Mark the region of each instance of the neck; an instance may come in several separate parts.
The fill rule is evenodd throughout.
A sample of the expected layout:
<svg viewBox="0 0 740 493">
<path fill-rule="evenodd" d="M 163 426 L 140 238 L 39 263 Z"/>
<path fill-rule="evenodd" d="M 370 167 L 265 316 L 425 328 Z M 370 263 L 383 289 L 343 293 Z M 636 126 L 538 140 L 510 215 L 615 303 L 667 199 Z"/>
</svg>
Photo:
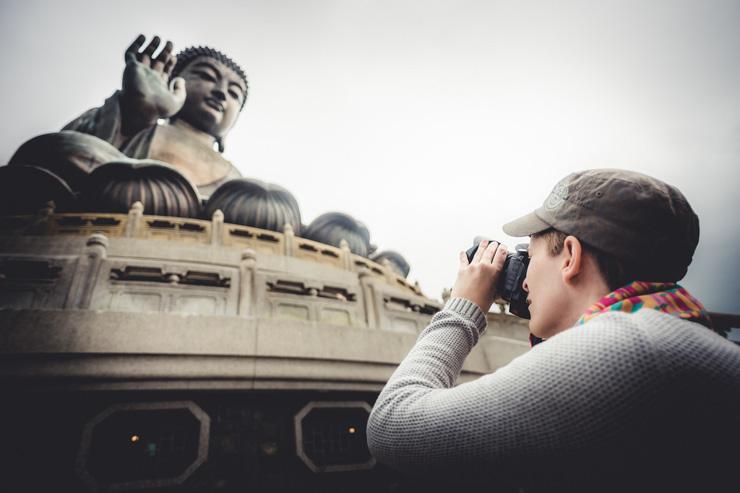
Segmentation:
<svg viewBox="0 0 740 493">
<path fill-rule="evenodd" d="M 556 333 L 574 327 L 582 315 L 591 307 L 605 296 L 611 292 L 606 283 L 600 275 L 593 275 L 597 273 L 593 272 L 589 275 L 584 275 L 573 284 L 566 286 L 568 304 L 564 308 L 563 325 L 547 336 L 550 337 Z"/>
<path fill-rule="evenodd" d="M 213 136 L 196 128 L 184 120 L 180 119 L 171 119 L 170 124 L 175 126 L 189 134 L 194 139 L 206 145 L 212 150 L 217 139 Z"/>
<path fill-rule="evenodd" d="M 611 291 L 603 281 L 598 283 L 594 283 L 590 286 L 586 287 L 579 295 L 571 313 L 573 318 L 570 324 L 571 328 L 575 324 L 585 312 L 605 296 L 611 292 Z"/>
</svg>

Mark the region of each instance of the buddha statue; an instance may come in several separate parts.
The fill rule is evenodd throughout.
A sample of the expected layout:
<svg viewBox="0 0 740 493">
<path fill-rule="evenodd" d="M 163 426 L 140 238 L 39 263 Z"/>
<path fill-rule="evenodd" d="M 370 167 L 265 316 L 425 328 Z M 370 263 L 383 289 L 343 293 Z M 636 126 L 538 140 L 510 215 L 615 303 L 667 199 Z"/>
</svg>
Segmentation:
<svg viewBox="0 0 740 493">
<path fill-rule="evenodd" d="M 147 44 L 145 36 L 141 35 L 126 50 L 122 86 L 99 107 L 88 110 L 65 126 L 61 132 L 39 136 L 23 144 L 11 159 L 9 165 L 29 165 L 45 168 L 61 177 L 73 188 L 80 174 L 87 174 L 100 165 L 113 161 L 152 160 L 168 164 L 196 186 L 199 194 L 206 198 L 222 183 L 242 175 L 223 155 L 225 137 L 237 120 L 246 100 L 248 87 L 246 76 L 238 64 L 219 51 L 208 47 L 189 47 L 174 56 L 171 41 L 163 42 L 156 35 Z"/>
</svg>

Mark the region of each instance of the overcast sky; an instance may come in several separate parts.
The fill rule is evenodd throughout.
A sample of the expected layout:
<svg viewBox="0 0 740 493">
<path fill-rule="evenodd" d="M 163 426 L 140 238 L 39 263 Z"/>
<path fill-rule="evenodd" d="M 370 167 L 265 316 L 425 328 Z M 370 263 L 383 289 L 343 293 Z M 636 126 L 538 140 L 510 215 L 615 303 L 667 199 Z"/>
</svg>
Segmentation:
<svg viewBox="0 0 740 493">
<path fill-rule="evenodd" d="M 514 245 L 517 241 L 502 234 L 501 225 L 539 206 L 557 180 L 574 170 L 596 167 L 630 168 L 660 178 L 682 189 L 701 219 L 701 241 L 684 285 L 715 311 L 740 313 L 740 63 L 740 1 L 705 0 L 622 1 L 363 0 L 165 1 L 4 1 L 0 9 L 3 127 L 0 142 L 0 163 L 5 163 L 20 144 L 35 135 L 56 130 L 88 108 L 99 105 L 120 85 L 124 50 L 139 32 L 172 40 L 177 50 L 198 43 L 220 49 L 242 64 L 249 78 L 250 94 L 239 122 L 226 140 L 226 155 L 246 176 L 280 184 L 296 195 L 306 224 L 323 212 L 343 210 L 366 223 L 378 248 L 400 251 L 412 265 L 411 280 L 418 280 L 428 297 L 439 298 L 443 287 L 453 285 L 458 255 L 479 233 Z"/>
</svg>

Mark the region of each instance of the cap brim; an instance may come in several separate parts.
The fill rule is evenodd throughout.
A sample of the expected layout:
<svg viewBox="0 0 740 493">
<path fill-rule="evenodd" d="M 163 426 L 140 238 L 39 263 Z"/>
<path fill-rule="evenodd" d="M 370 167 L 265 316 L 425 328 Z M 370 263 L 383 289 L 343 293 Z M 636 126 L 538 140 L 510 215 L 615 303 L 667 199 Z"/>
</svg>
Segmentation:
<svg viewBox="0 0 740 493">
<path fill-rule="evenodd" d="M 553 227 L 541 219 L 533 212 L 508 223 L 503 226 L 504 233 L 513 237 L 523 237 L 542 232 Z"/>
</svg>

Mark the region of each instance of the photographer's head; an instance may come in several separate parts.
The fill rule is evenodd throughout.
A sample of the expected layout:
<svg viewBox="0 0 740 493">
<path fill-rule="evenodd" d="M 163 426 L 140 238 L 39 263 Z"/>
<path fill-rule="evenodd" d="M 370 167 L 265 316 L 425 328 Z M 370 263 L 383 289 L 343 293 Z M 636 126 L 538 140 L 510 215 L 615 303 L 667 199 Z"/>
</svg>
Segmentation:
<svg viewBox="0 0 740 493">
<path fill-rule="evenodd" d="M 529 214 L 504 226 L 504 231 L 511 236 L 531 236 L 530 253 L 531 257 L 525 287 L 529 294 L 531 316 L 530 329 L 536 336 L 546 338 L 572 326 L 589 306 L 611 291 L 632 281 L 676 282 L 685 275 L 698 242 L 699 232 L 698 218 L 679 190 L 659 180 L 637 173 L 623 170 L 601 169 L 573 173 L 558 183 L 540 208 Z"/>
<path fill-rule="evenodd" d="M 629 282 L 623 265 L 616 257 L 597 250 L 573 236 L 554 229 L 549 229 L 543 232 L 533 234 L 529 247 L 530 262 L 523 288 L 528 294 L 531 332 L 538 337 L 547 338 L 574 325 L 583 312 L 596 301 L 611 291 Z"/>
</svg>

